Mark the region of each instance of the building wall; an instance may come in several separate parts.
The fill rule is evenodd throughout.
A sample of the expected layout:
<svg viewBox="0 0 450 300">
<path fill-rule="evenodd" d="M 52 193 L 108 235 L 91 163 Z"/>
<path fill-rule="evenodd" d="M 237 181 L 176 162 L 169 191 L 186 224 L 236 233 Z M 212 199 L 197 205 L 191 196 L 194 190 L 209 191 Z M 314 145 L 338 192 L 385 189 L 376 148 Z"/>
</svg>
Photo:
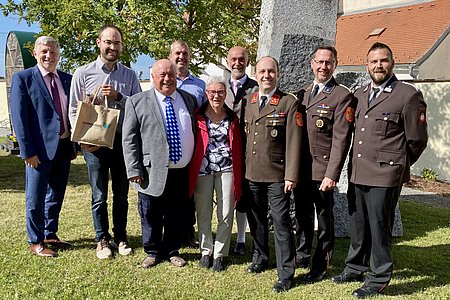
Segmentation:
<svg viewBox="0 0 450 300">
<path fill-rule="evenodd" d="M 415 0 L 417 1 L 411 0 L 367 0 L 363 1 L 359 0 L 339 0 L 339 7 L 338 14 L 350 14 L 362 11 L 374 10 L 379 8 L 394 7 L 410 4 L 414 4 L 424 2 L 428 2 L 431 0 Z"/>
<path fill-rule="evenodd" d="M 418 77 L 419 80 L 426 80 L 430 79 L 437 80 L 450 80 L 450 43 L 450 33 L 445 38 L 440 44 L 433 52 L 424 62 L 419 68 L 419 72 Z"/>
</svg>

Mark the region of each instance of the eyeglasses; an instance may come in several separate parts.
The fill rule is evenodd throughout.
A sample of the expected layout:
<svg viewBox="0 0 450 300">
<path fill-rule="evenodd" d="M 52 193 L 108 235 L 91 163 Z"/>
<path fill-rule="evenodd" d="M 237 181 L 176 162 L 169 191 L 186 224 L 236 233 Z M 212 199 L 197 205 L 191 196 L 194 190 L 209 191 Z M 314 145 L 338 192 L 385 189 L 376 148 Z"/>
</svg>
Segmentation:
<svg viewBox="0 0 450 300">
<path fill-rule="evenodd" d="M 208 96 L 212 97 L 216 94 L 220 97 L 224 96 L 225 95 L 225 91 L 223 90 L 207 90 L 206 92 Z"/>
<path fill-rule="evenodd" d="M 331 61 L 317 60 L 313 59 L 314 62 L 319 65 L 324 65 L 324 64 L 329 67 L 330 66 L 334 65 L 335 61 Z"/>
<path fill-rule="evenodd" d="M 106 44 L 108 47 L 112 47 L 110 46 L 113 45 L 116 47 L 122 46 L 122 42 L 120 41 L 114 41 L 106 40 L 102 40 L 102 42 Z"/>
</svg>

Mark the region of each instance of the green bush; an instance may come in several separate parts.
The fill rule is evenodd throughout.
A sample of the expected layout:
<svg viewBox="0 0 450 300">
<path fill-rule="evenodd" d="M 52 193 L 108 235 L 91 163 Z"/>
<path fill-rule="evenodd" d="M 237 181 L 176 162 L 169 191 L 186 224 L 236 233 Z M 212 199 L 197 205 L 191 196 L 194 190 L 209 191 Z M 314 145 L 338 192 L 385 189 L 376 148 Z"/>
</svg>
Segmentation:
<svg viewBox="0 0 450 300">
<path fill-rule="evenodd" d="M 437 181 L 439 175 L 436 170 L 431 169 L 427 168 L 423 168 L 421 172 L 421 177 L 427 181 L 429 181 L 433 182 Z"/>
</svg>

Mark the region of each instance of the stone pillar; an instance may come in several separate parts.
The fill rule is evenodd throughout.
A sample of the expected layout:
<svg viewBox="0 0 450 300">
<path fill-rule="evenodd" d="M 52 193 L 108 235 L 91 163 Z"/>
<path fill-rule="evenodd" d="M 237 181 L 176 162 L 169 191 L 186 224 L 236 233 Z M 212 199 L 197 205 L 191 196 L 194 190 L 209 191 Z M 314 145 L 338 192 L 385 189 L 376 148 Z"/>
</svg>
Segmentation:
<svg viewBox="0 0 450 300">
<path fill-rule="evenodd" d="M 314 50 L 318 45 L 327 44 L 335 45 L 336 21 L 338 9 L 338 0 L 319 0 L 315 1 L 301 0 L 262 0 L 261 12 L 260 16 L 261 20 L 258 49 L 258 59 L 269 54 L 279 60 L 281 76 L 279 84 L 280 89 L 287 92 L 297 92 L 301 86 L 313 80 L 313 74 L 310 68 L 310 61 Z M 337 237 L 344 237 L 349 235 L 349 217 L 347 209 L 347 170 L 345 166 L 340 179 L 334 192 L 335 202 L 334 212 L 335 216 L 335 231 Z M 403 233 L 400 212 L 397 206 L 393 235 L 400 237 Z M 354 83 L 345 82 L 351 87 Z"/>
<path fill-rule="evenodd" d="M 281 75 L 279 86 L 284 91 L 293 92 L 297 92 L 304 83 L 309 82 L 313 79 L 313 75 L 310 69 L 310 62 L 311 56 L 316 46 L 320 44 L 335 44 L 337 9 L 338 11 L 338 0 L 319 0 L 315 1 L 301 0 L 262 0 L 261 12 L 260 16 L 261 20 L 258 49 L 258 58 L 263 56 L 270 55 L 278 59 L 280 63 Z"/>
</svg>

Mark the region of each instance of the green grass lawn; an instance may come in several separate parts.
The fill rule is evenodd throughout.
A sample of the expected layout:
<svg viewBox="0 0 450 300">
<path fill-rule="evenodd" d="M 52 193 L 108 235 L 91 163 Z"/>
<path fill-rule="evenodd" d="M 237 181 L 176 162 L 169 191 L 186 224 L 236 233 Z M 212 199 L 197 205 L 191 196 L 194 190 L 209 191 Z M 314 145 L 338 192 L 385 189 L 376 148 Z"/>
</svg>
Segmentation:
<svg viewBox="0 0 450 300">
<path fill-rule="evenodd" d="M 145 255 L 140 240 L 141 235 L 136 193 L 130 189 L 128 231 L 131 245 L 135 248 L 135 255 L 125 257 L 116 254 L 114 259 L 101 261 L 96 258 L 94 236 L 90 206 L 90 192 L 84 160 L 80 157 L 73 162 L 65 200 L 61 214 L 59 237 L 74 244 L 71 249 L 59 252 L 59 256 L 53 259 L 35 257 L 27 251 L 25 219 L 24 166 L 18 157 L 0 155 L 0 246 L 0 299 L 309 299 L 352 299 L 351 292 L 359 287 L 360 283 L 337 285 L 328 280 L 312 285 L 304 285 L 298 280 L 307 270 L 297 269 L 295 287 L 287 293 L 277 294 L 270 291 L 276 278 L 274 254 L 272 260 L 273 268 L 259 275 L 246 274 L 246 269 L 251 260 L 250 256 L 241 257 L 229 256 L 227 270 L 218 274 L 198 267 L 200 255 L 197 249 L 182 249 L 181 253 L 188 263 L 185 268 L 177 268 L 166 262 L 148 270 L 139 267 Z M 405 236 L 396 239 L 394 248 L 395 270 L 393 279 L 384 296 L 379 296 L 374 299 L 450 299 L 450 227 L 450 211 L 407 201 L 400 201 Z M 330 275 L 341 273 L 350 239 L 337 239 Z M 251 237 L 247 235 L 247 248 L 251 248 Z"/>
</svg>

